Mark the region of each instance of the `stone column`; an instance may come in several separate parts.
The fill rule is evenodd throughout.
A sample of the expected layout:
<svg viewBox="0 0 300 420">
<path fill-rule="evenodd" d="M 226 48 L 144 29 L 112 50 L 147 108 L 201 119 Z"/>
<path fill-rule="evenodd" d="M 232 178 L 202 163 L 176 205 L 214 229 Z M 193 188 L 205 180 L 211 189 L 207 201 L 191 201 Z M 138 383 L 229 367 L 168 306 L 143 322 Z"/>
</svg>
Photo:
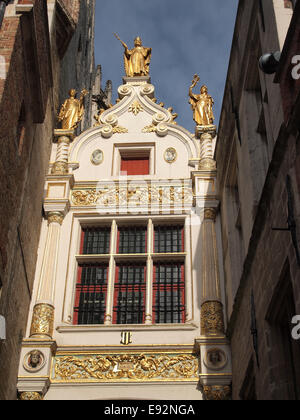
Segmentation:
<svg viewBox="0 0 300 420">
<path fill-rule="evenodd" d="M 43 259 L 36 301 L 33 312 L 30 334 L 30 337 L 34 337 L 47 340 L 53 336 L 54 316 L 54 295 L 56 279 L 57 266 L 60 232 L 61 226 L 64 219 L 64 214 L 59 212 L 50 212 L 48 215 L 48 227 L 47 236 Z"/>
<path fill-rule="evenodd" d="M 206 208 L 204 211 L 204 219 L 202 227 L 202 244 L 203 248 L 202 253 L 202 265 L 203 267 L 202 274 L 201 319 L 201 334 L 206 336 L 217 335 L 224 335 L 224 328 L 223 307 L 221 299 L 220 277 L 219 268 L 217 245 L 215 225 L 216 216 L 217 212 L 215 208 Z"/>
<path fill-rule="evenodd" d="M 57 146 L 56 159 L 51 171 L 51 175 L 67 175 L 69 172 L 68 164 L 69 162 L 69 147 L 74 138 L 74 130 L 66 130 L 58 129 L 54 131 L 54 133 L 56 138 L 58 138 L 57 142 L 58 144 Z"/>
<path fill-rule="evenodd" d="M 196 138 L 200 138 L 200 151 L 199 170 L 206 169 L 216 169 L 216 163 L 214 159 L 213 148 L 213 140 L 216 135 L 216 126 L 211 125 L 207 127 L 201 126 L 196 126 Z"/>
<path fill-rule="evenodd" d="M 221 281 L 222 277 L 220 261 L 221 255 L 218 255 L 218 247 L 216 229 L 216 223 L 217 209 L 219 205 L 219 197 L 217 189 L 217 169 L 214 157 L 213 142 L 216 135 L 216 126 L 197 126 L 195 136 L 200 142 L 199 165 L 198 170 L 192 173 L 195 198 L 195 205 L 204 212 L 204 218 L 201 227 L 201 241 L 202 247 L 200 256 L 202 269 L 201 276 L 200 304 L 201 308 L 200 337 L 195 339 L 195 347 L 199 353 L 200 363 L 200 380 L 199 384 L 205 400 L 230 400 L 231 390 L 232 372 L 230 346 L 225 334 L 224 318 L 221 291 Z"/>
</svg>

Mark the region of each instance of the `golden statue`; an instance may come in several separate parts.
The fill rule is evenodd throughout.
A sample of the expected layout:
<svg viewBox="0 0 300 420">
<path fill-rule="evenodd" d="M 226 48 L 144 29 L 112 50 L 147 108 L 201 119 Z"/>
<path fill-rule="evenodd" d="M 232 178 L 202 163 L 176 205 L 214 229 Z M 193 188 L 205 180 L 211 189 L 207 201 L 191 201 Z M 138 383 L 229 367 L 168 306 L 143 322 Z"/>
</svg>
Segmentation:
<svg viewBox="0 0 300 420">
<path fill-rule="evenodd" d="M 58 120 L 62 123 L 62 130 L 73 130 L 77 128 L 83 117 L 84 113 L 84 97 L 89 93 L 85 89 L 81 91 L 80 99 L 76 99 L 76 93 L 77 93 L 75 89 L 71 89 L 69 93 L 70 98 L 65 101 L 61 108 L 60 112 L 58 116 Z"/>
<path fill-rule="evenodd" d="M 142 46 L 142 41 L 140 37 L 137 37 L 134 41 L 134 48 L 131 50 L 129 50 L 127 45 L 119 38 L 117 34 L 114 34 L 116 37 L 122 44 L 125 50 L 124 55 L 124 63 L 126 75 L 127 77 L 144 76 L 149 76 L 149 68 L 151 59 L 152 49 Z"/>
<path fill-rule="evenodd" d="M 201 86 L 200 95 L 197 95 L 192 92 L 192 89 L 197 85 L 200 80 L 199 76 L 195 75 L 189 90 L 190 101 L 189 102 L 192 106 L 194 113 L 194 121 L 198 124 L 196 125 L 205 126 L 213 125 L 214 121 L 214 116 L 212 108 L 214 101 L 212 97 L 208 94 L 208 90 L 205 85 Z"/>
</svg>

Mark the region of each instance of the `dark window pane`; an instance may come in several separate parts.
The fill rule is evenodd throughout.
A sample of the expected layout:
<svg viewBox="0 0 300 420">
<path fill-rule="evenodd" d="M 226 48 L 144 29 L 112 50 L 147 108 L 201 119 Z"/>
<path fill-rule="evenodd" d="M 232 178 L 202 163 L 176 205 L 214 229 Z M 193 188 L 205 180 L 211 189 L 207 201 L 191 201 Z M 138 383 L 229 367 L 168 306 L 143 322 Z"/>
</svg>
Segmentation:
<svg viewBox="0 0 300 420">
<path fill-rule="evenodd" d="M 119 230 L 119 241 L 118 252 L 121 254 L 144 253 L 146 252 L 146 227 L 121 227 Z"/>
<path fill-rule="evenodd" d="M 183 238 L 183 226 L 165 226 L 155 226 L 155 253 L 165 253 L 182 252 L 184 251 Z"/>
<path fill-rule="evenodd" d="M 140 324 L 144 322 L 145 304 L 145 289 L 146 291 L 145 277 L 146 267 L 143 265 L 119 265 L 117 268 L 117 276 L 115 285 L 114 316 L 114 324 Z"/>
<path fill-rule="evenodd" d="M 110 228 L 83 228 L 84 236 L 82 254 L 108 254 L 110 245 Z"/>
<path fill-rule="evenodd" d="M 74 324 L 80 325 L 93 324 L 104 324 L 105 308 L 106 304 L 107 280 L 108 267 L 105 265 L 81 265 L 79 268 L 79 280 L 76 286 L 76 298 L 74 310 Z"/>
<path fill-rule="evenodd" d="M 184 267 L 182 263 L 172 263 L 168 264 L 162 263 L 157 263 L 155 266 L 155 273 L 153 291 L 153 310 L 155 323 L 184 323 L 185 310 Z"/>
</svg>

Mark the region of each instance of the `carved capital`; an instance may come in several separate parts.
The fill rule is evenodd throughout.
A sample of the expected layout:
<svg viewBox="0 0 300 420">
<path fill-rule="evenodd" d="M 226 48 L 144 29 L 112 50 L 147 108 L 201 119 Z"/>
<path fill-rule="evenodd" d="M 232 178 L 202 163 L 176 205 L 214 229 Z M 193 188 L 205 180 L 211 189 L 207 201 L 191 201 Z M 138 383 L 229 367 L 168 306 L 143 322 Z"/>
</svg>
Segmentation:
<svg viewBox="0 0 300 420">
<path fill-rule="evenodd" d="M 213 208 L 206 208 L 204 211 L 204 220 L 211 220 L 215 222 L 216 220 L 217 213 L 217 209 Z"/>
<path fill-rule="evenodd" d="M 218 301 L 209 301 L 202 304 L 201 310 L 201 331 L 202 335 L 215 335 L 219 334 L 223 335 L 225 330 L 224 326 L 223 307 L 222 303 Z"/>
<path fill-rule="evenodd" d="M 214 159 L 207 157 L 206 158 L 202 158 L 199 163 L 199 170 L 216 170 L 217 166 L 216 165 L 216 161 Z"/>
<path fill-rule="evenodd" d="M 231 399 L 231 387 L 229 386 L 203 386 L 202 391 L 206 400 L 211 401 L 227 401 Z"/>
<path fill-rule="evenodd" d="M 19 400 L 24 400 L 22 401 L 29 400 L 43 400 L 43 395 L 41 393 L 37 392 L 22 392 L 19 397 Z"/>
<path fill-rule="evenodd" d="M 50 212 L 48 215 L 48 225 L 50 225 L 52 223 L 60 223 L 58 224 L 62 225 L 64 219 L 64 215 L 62 213 L 58 212 Z"/>
<path fill-rule="evenodd" d="M 217 132 L 217 128 L 215 125 L 211 125 L 203 126 L 197 125 L 195 130 L 196 138 L 201 138 L 205 133 L 205 135 L 207 134 L 212 138 L 214 138 L 215 137 Z"/>
<path fill-rule="evenodd" d="M 69 172 L 68 162 L 67 162 L 58 161 L 54 163 L 51 171 L 51 175 L 67 175 Z"/>
<path fill-rule="evenodd" d="M 34 307 L 30 332 L 30 336 L 36 336 L 43 337 L 52 338 L 54 325 L 54 307 L 48 304 L 38 304 Z"/>
</svg>

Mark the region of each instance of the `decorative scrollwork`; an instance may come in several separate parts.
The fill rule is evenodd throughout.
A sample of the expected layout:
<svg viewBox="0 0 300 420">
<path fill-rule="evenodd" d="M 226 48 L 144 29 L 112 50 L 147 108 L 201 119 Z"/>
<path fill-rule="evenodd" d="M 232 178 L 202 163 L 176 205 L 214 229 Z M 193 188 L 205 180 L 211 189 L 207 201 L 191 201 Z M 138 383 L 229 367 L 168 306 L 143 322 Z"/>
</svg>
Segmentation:
<svg viewBox="0 0 300 420">
<path fill-rule="evenodd" d="M 139 114 L 139 113 L 144 111 L 144 110 L 140 102 L 136 101 L 132 103 L 129 108 L 128 111 L 133 113 L 135 116 Z"/>
<path fill-rule="evenodd" d="M 192 204 L 193 198 L 193 194 L 192 187 L 181 185 L 171 185 L 167 186 L 151 185 L 131 185 L 122 187 L 116 185 L 108 186 L 103 186 L 103 188 L 94 188 L 87 190 L 73 190 L 72 195 L 72 204 L 75 206 L 103 206 L 107 207 L 112 206 L 134 206 L 155 204 L 156 205 L 187 205 Z"/>
<path fill-rule="evenodd" d="M 47 336 L 52 338 L 54 322 L 54 310 L 53 306 L 46 304 L 38 304 L 34 307 L 30 332 L 30 336 Z"/>
<path fill-rule="evenodd" d="M 120 354 L 112 355 L 56 356 L 54 362 L 54 376 L 52 380 L 61 382 L 92 381 L 110 382 L 111 381 L 131 381 L 135 382 L 142 381 L 163 381 L 168 380 L 172 381 L 193 380 L 198 380 L 198 359 L 196 355 L 192 354 L 163 354 Z"/>
<path fill-rule="evenodd" d="M 210 301 L 204 303 L 201 308 L 201 331 L 203 335 L 209 335 L 224 334 L 224 326 L 223 307 L 222 303 L 217 301 Z"/>
</svg>

